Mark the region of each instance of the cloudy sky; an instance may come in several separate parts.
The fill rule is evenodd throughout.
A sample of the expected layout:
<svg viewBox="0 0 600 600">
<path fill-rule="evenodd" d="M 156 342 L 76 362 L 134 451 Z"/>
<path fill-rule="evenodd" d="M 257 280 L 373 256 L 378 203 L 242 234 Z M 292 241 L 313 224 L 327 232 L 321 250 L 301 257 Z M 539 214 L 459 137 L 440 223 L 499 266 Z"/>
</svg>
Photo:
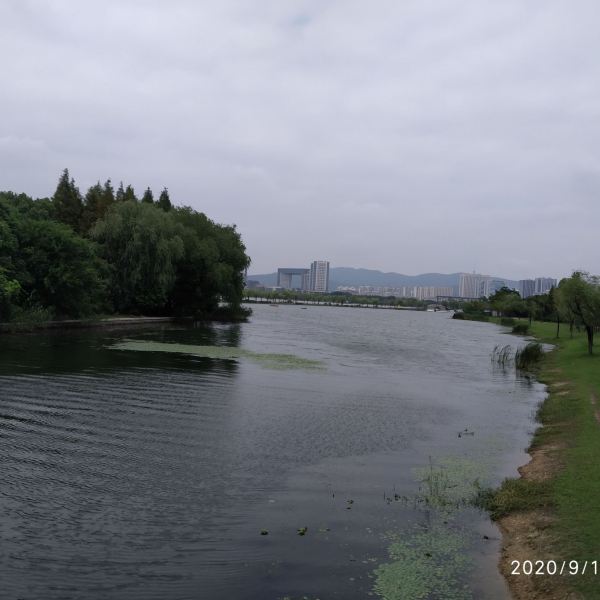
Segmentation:
<svg viewBox="0 0 600 600">
<path fill-rule="evenodd" d="M 174 202 L 204 211 L 216 221 L 237 225 L 252 258 L 252 273 L 271 272 L 279 266 L 304 266 L 314 259 L 330 259 L 332 266 L 357 266 L 405 273 L 473 271 L 515 278 L 567 275 L 574 267 L 599 272 L 600 176 L 600 4 L 595 0 L 305 0 L 169 0 L 2 0 L 0 7 L 0 189 L 51 196 L 62 168 L 68 167 L 83 192 L 98 179 L 129 182 L 140 192 L 149 184 L 157 193 L 166 185 Z"/>
</svg>

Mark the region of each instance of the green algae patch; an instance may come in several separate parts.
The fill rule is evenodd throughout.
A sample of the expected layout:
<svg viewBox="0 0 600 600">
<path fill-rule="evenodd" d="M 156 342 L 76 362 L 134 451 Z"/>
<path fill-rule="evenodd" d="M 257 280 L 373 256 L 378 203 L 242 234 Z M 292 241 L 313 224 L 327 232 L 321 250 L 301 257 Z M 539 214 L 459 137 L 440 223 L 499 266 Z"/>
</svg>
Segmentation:
<svg viewBox="0 0 600 600">
<path fill-rule="evenodd" d="M 373 573 L 375 580 L 373 591 L 385 600 L 423 599 L 432 600 L 466 600 L 474 597 L 467 583 L 469 573 L 474 567 L 471 551 L 474 540 L 472 533 L 459 526 L 458 522 L 476 503 L 489 472 L 489 467 L 485 461 L 475 461 L 460 457 L 448 457 L 437 461 L 430 458 L 429 465 L 414 470 L 415 477 L 419 482 L 419 490 L 414 499 L 414 506 L 421 512 L 427 525 L 416 526 L 403 532 L 389 532 L 385 537 L 388 541 L 388 553 L 390 561 L 379 566 Z"/>
<path fill-rule="evenodd" d="M 446 512 L 456 510 L 462 507 L 473 505 L 484 486 L 488 470 L 487 466 L 482 462 L 474 461 L 463 458 L 451 458 L 443 459 L 436 463 L 430 460 L 429 466 L 415 469 L 415 474 L 420 482 L 419 499 L 430 507 Z"/>
<path fill-rule="evenodd" d="M 109 347 L 109 349 L 144 352 L 164 352 L 185 354 L 202 357 L 220 359 L 237 359 L 243 355 L 238 348 L 221 346 L 201 346 L 173 343 L 166 343 L 142 340 L 125 340 Z"/>
<path fill-rule="evenodd" d="M 415 532 L 409 532 L 406 538 L 396 535 L 390 537 L 391 541 L 388 551 L 391 562 L 382 565 L 373 572 L 376 578 L 374 592 L 386 600 L 426 599 L 431 600 L 469 600 L 473 596 L 463 581 L 465 573 L 473 565 L 466 552 L 468 545 L 464 534 L 458 530 L 454 530 L 436 520 L 428 527 Z"/>
<path fill-rule="evenodd" d="M 246 351 L 243 355 L 258 364 L 264 367 L 274 369 L 321 369 L 325 366 L 321 361 L 308 359 L 289 354 L 257 353 Z"/>
<path fill-rule="evenodd" d="M 176 353 L 205 358 L 227 360 L 247 359 L 265 368 L 276 369 L 321 369 L 325 367 L 321 361 L 308 359 L 290 354 L 259 353 L 237 347 L 221 346 L 179 344 L 142 340 L 124 340 L 109 347 L 108 349 L 144 352 L 159 352 Z"/>
</svg>

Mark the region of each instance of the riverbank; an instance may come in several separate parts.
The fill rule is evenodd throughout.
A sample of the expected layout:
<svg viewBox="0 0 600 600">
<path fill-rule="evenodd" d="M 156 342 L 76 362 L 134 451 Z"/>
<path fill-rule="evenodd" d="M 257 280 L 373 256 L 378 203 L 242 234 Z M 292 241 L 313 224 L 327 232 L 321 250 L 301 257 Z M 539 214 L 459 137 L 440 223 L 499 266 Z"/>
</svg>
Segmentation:
<svg viewBox="0 0 600 600">
<path fill-rule="evenodd" d="M 548 386 L 548 395 L 538 412 L 540 426 L 535 433 L 529 451 L 531 461 L 519 469 L 521 478 L 508 480 L 493 494 L 488 507 L 503 533 L 503 543 L 500 567 L 509 584 L 513 597 L 518 600 L 600 598 L 600 432 L 600 355 L 588 356 L 585 334 L 576 332 L 571 339 L 567 326 L 562 330 L 560 339 L 555 339 L 556 325 L 549 323 L 533 323 L 532 334 L 541 341 L 556 345 L 554 350 L 545 356 L 536 373 L 537 379 Z M 523 561 L 532 561 L 534 572 L 539 569 L 540 574 L 527 575 L 530 564 Z M 557 574 L 552 575 L 555 563 L 547 561 L 556 561 Z"/>
<path fill-rule="evenodd" d="M 92 317 L 84 319 L 78 319 L 14 322 L 0 323 L 0 333 L 25 333 L 48 330 L 96 329 L 121 328 L 133 328 L 151 326 L 163 323 L 169 323 L 218 322 L 245 322 L 251 313 L 250 309 L 242 308 L 237 312 L 233 313 L 228 309 L 218 309 L 211 314 L 198 317 L 146 316 L 116 315 L 105 317 Z"/>
</svg>

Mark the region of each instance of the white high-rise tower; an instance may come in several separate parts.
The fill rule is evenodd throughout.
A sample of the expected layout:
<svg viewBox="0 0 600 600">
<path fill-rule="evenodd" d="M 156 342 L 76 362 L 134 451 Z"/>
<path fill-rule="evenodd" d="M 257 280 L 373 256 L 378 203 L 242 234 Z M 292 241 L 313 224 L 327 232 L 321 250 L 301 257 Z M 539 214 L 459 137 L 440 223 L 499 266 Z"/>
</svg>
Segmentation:
<svg viewBox="0 0 600 600">
<path fill-rule="evenodd" d="M 329 284 L 329 261 L 320 261 L 318 260 L 311 263 L 310 272 L 310 290 L 318 292 L 327 292 Z"/>
</svg>

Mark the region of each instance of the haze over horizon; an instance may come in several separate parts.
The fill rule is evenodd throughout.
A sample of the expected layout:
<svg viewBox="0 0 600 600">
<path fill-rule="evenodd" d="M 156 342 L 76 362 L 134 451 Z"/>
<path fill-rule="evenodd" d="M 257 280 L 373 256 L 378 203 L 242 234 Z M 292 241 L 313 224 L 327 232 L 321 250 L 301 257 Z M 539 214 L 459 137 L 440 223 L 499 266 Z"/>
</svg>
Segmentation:
<svg viewBox="0 0 600 600">
<path fill-rule="evenodd" d="M 246 3 L 232 0 L 218 2 L 111 0 L 76 3 L 65 0 L 8 0 L 0 5 L 0 45 L 4 58 L 4 89 L 0 99 L 0 188 L 41 197 L 52 195 L 62 169 L 68 168 L 83 193 L 99 179 L 133 184 L 139 195 L 148 184 L 156 194 L 166 185 L 175 204 L 192 206 L 220 223 L 236 223 L 252 258 L 251 273 L 270 273 L 279 266 L 303 266 L 315 259 L 391 272 L 412 273 L 472 271 L 520 279 L 542 276 L 562 277 L 579 268 L 598 273 L 597 230 L 600 214 L 599 38 L 597 28 L 600 6 L 591 0 L 535 3 L 458 0 L 363 3 L 337 0 Z"/>
<path fill-rule="evenodd" d="M 396 269 L 386 270 L 370 267 L 360 267 L 345 265 L 330 265 L 330 269 L 338 268 L 343 269 L 352 269 L 373 271 L 385 274 L 393 274 L 409 276 L 416 276 L 430 274 L 443 274 L 447 275 L 465 273 L 476 273 L 472 270 L 456 270 L 447 272 L 443 272 L 434 270 L 419 272 L 412 272 L 409 270 Z M 276 274 L 278 268 L 309 268 L 311 260 L 302 264 L 284 265 L 280 265 L 267 271 L 261 272 L 252 269 L 252 264 L 248 271 L 248 276 L 259 275 Z M 502 273 L 495 273 L 480 271 L 479 274 L 486 275 L 493 277 L 501 277 L 510 280 L 517 280 L 520 278 L 513 278 L 510 274 Z M 537 277 L 553 277 L 559 280 L 563 277 L 567 277 L 571 273 L 567 273 L 558 277 L 552 274 L 542 274 L 538 273 L 522 279 L 534 279 Z"/>
</svg>

